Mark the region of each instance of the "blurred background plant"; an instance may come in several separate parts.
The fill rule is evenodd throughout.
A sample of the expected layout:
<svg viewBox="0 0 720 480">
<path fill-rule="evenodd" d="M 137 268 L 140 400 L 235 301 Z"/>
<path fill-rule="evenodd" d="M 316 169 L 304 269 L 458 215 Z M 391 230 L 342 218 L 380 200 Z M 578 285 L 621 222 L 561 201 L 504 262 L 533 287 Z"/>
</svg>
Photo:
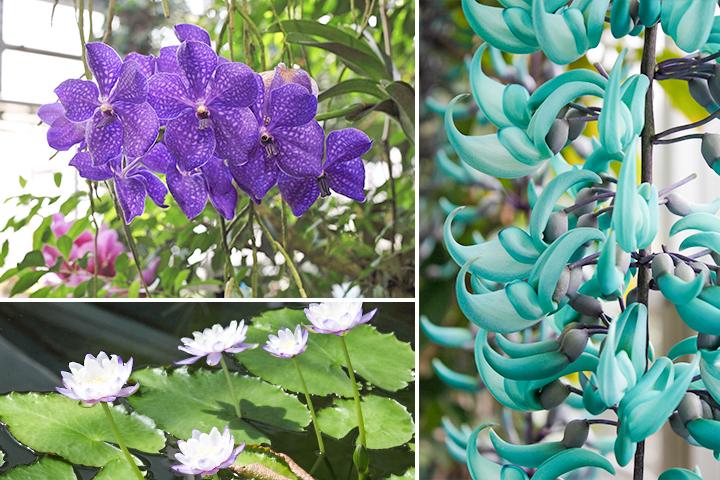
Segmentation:
<svg viewBox="0 0 720 480">
<path fill-rule="evenodd" d="M 5 0 L 1 1 L 0 128 L 4 157 L 20 159 L 4 174 L 4 202 L 0 210 L 0 260 L 3 294 L 39 297 L 145 296 L 144 279 L 152 296 L 171 297 L 211 296 L 316 297 L 340 296 L 405 297 L 414 295 L 414 88 L 414 2 L 406 0 L 340 0 L 325 2 L 270 0 L 172 0 L 168 1 L 60 0 Z M 242 195 L 235 220 L 228 223 L 227 249 L 223 248 L 221 228 L 211 205 L 191 223 L 177 207 L 163 210 L 148 201 L 145 213 L 130 225 L 144 274 L 140 277 L 105 185 L 89 185 L 67 163 L 72 155 L 63 151 L 48 161 L 52 151 L 40 143 L 46 128 L 37 126 L 36 107 L 54 99 L 52 91 L 62 78 L 78 78 L 81 74 L 79 30 L 85 41 L 105 39 L 122 55 L 134 50 L 145 54 L 176 42 L 171 25 L 184 22 L 196 23 L 209 31 L 221 56 L 229 57 L 228 33 L 231 21 L 235 32 L 232 44 L 237 59 L 259 72 L 272 69 L 276 64 L 299 65 L 315 78 L 320 89 L 318 119 L 332 130 L 353 126 L 366 132 L 375 143 L 365 157 L 367 202 L 360 204 L 335 196 L 322 201 L 296 220 L 273 189 L 250 221 L 247 196 Z M 94 248 L 74 258 L 78 237 L 99 228 L 117 232 L 119 247 L 115 255 L 106 259 L 111 267 L 94 275 Z M 52 226 L 52 215 L 60 213 L 71 226 L 59 236 Z M 67 260 L 48 264 L 47 247 L 75 265 L 72 273 L 67 271 Z M 89 274 L 67 282 L 68 275 L 79 270 Z M 288 266 L 288 258 L 297 266 L 298 276 Z M 234 267 L 229 273 L 227 257 Z M 230 5 L 235 15 L 227 16 Z"/>
<path fill-rule="evenodd" d="M 453 97 L 471 91 L 468 75 L 468 63 L 482 41 L 471 29 L 463 13 L 460 0 L 421 0 L 419 6 L 421 30 L 419 40 L 419 109 L 420 209 L 419 266 L 421 327 L 426 333 L 434 325 L 475 329 L 459 310 L 456 299 L 455 282 L 459 267 L 453 262 L 443 244 L 443 222 L 457 206 L 467 206 L 455 218 L 452 226 L 453 236 L 463 245 L 479 243 L 481 239 L 494 236 L 500 228 L 515 225 L 526 228 L 529 215 L 527 179 L 499 180 L 474 170 L 459 160 L 448 143 L 443 124 L 444 108 Z M 452 434 L 464 439 L 470 433 L 466 426 L 475 427 L 484 422 L 499 423 L 515 443 L 522 442 L 530 421 L 539 432 L 548 419 L 541 411 L 529 417 L 500 406 L 482 386 L 478 376 L 471 343 L 464 348 L 444 348 L 421 334 L 419 367 L 420 387 L 420 479 L 470 479 L 467 468 L 457 449 L 453 449 Z M 626 36 L 619 40 L 605 32 L 599 46 L 566 67 L 555 66 L 540 52 L 525 56 L 503 54 L 493 48 L 484 60 L 485 70 L 504 83 L 515 82 L 524 84 L 530 91 L 566 69 L 583 68 L 595 69 L 596 62 L 609 71 L 622 48 L 626 48 L 635 73 L 642 51 L 642 37 Z M 693 172 L 701 173 L 692 185 L 681 190 L 683 197 L 696 202 L 712 202 L 718 187 L 717 178 L 704 162 L 696 142 L 682 142 L 656 149 L 655 182 L 660 185 L 669 185 Z M 664 469 L 681 465 L 691 468 L 698 464 L 706 474 L 717 469 L 711 455 L 701 449 L 692 449 L 666 426 L 650 440 L 646 451 L 647 471 L 654 479 Z M 663 79 L 655 90 L 656 131 L 706 118 L 709 112 L 691 97 L 686 81 Z M 654 346 L 665 351 L 676 342 L 691 334 L 670 304 L 658 295 L 651 297 L 652 322 L 650 328 Z M 471 101 L 455 106 L 454 119 L 459 131 L 483 134 L 495 131 Z M 658 60 L 686 55 L 666 35 L 658 34 Z M 580 163 L 590 148 L 581 138 L 561 151 L 570 164 Z M 677 247 L 677 239 L 668 238 L 667 231 L 675 218 L 661 208 L 659 244 Z M 588 122 L 584 135 L 597 135 L 596 124 Z M 617 472 L 617 478 L 632 478 L 632 473 L 625 469 Z M 479 0 L 484 5 L 501 6 L 496 0 Z M 717 132 L 717 127 L 710 123 L 700 131 Z M 573 478 L 590 478 L 586 471 Z"/>
</svg>

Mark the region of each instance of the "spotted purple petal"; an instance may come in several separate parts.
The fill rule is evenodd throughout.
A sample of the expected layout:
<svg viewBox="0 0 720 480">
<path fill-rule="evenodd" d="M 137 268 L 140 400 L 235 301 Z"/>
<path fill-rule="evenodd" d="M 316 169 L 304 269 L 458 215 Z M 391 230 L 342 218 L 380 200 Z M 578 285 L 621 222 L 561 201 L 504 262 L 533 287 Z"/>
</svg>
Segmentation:
<svg viewBox="0 0 720 480">
<path fill-rule="evenodd" d="M 65 117 L 65 109 L 59 101 L 54 103 L 46 104 L 41 106 L 38 110 L 38 115 L 44 124 L 50 125 L 56 120 L 61 117 Z"/>
<path fill-rule="evenodd" d="M 232 177 L 224 161 L 216 157 L 211 157 L 209 161 L 201 168 L 202 173 L 205 179 L 209 197 L 213 205 L 226 219 L 230 220 L 234 218 L 238 198 L 236 189 L 232 182 Z"/>
<path fill-rule="evenodd" d="M 120 73 L 120 69 L 123 63 L 121 58 L 113 48 L 101 42 L 91 42 L 86 44 L 87 58 L 88 65 L 94 77 L 98 84 L 101 95 L 107 98 L 115 84 Z"/>
<path fill-rule="evenodd" d="M 162 208 L 166 208 L 165 199 L 168 191 L 162 181 L 148 170 L 141 168 L 142 169 L 134 170 L 129 176 L 136 178 L 142 182 L 148 195 L 155 204 Z"/>
<path fill-rule="evenodd" d="M 271 129 L 279 127 L 294 127 L 303 125 L 311 121 L 315 116 L 317 112 L 317 98 L 309 92 L 301 85 L 293 83 L 289 83 L 270 92 L 269 114 L 271 119 L 269 127 Z"/>
<path fill-rule="evenodd" d="M 188 82 L 190 94 L 193 99 L 199 99 L 204 97 L 206 93 L 206 89 L 215 69 L 217 65 L 217 56 L 211 47 L 203 43 L 195 41 L 190 41 L 182 43 L 177 51 L 178 62 L 183 73 Z"/>
<path fill-rule="evenodd" d="M 255 77 L 257 92 L 257 96 L 255 102 L 250 106 L 257 119 L 259 124 L 263 123 L 265 117 L 268 115 L 267 110 L 265 88 L 261 75 L 255 73 Z"/>
<path fill-rule="evenodd" d="M 151 55 L 144 55 L 136 52 L 132 52 L 127 54 L 124 60 L 125 63 L 132 61 L 136 62 L 139 66 L 140 70 L 145 77 L 149 79 L 156 71 L 156 58 Z"/>
<path fill-rule="evenodd" d="M 137 63 L 132 61 L 122 64 L 117 81 L 111 93 L 110 98 L 111 103 L 115 104 L 116 102 L 139 103 L 146 102 L 148 89 L 147 84 L 147 80 Z"/>
<path fill-rule="evenodd" d="M 369 151 L 372 145 L 372 140 L 363 132 L 354 128 L 347 128 L 331 132 L 327 137 L 326 142 L 326 155 L 325 170 L 330 165 L 336 162 L 340 162 L 353 159 L 360 157 Z"/>
<path fill-rule="evenodd" d="M 211 44 L 210 36 L 207 31 L 200 27 L 192 24 L 177 24 L 174 28 L 177 39 L 182 42 L 189 41 L 198 41 L 210 46 Z"/>
<path fill-rule="evenodd" d="M 361 158 L 355 158 L 341 162 L 336 162 L 325 168 L 325 172 L 326 180 L 330 189 L 351 199 L 361 202 L 365 201 L 364 183 L 365 179 L 365 168 Z"/>
<path fill-rule="evenodd" d="M 263 149 L 258 147 L 251 152 L 249 161 L 241 165 L 237 165 L 230 162 L 228 164 L 229 169 L 233 177 L 240 188 L 248 194 L 255 203 L 259 204 L 270 189 L 277 183 L 278 169 L 275 161 L 265 155 Z"/>
<path fill-rule="evenodd" d="M 97 181 L 102 181 L 107 180 L 113 177 L 113 173 L 109 162 L 99 166 L 93 165 L 92 159 L 89 153 L 85 152 L 79 152 L 70 160 L 69 165 L 77 169 L 80 176 L 88 180 Z"/>
<path fill-rule="evenodd" d="M 306 88 L 308 92 L 317 95 L 317 85 L 305 71 L 299 68 L 294 67 L 290 68 L 281 63 L 271 72 L 271 79 L 268 87 L 268 91 L 272 91 L 288 83 L 293 83 L 298 84 Z"/>
<path fill-rule="evenodd" d="M 61 116 L 54 121 L 48 130 L 47 135 L 47 140 L 50 147 L 60 151 L 66 151 L 73 146 L 82 142 L 85 138 L 86 123 L 78 123 L 72 122 L 63 116 Z"/>
<path fill-rule="evenodd" d="M 200 129 L 200 122 L 193 111 L 189 111 L 170 121 L 167 126 L 164 138 L 166 145 L 177 159 L 180 170 L 187 172 L 191 171 L 201 166 L 208 160 L 215 150 L 216 144 L 213 128 L 209 126 Z"/>
<path fill-rule="evenodd" d="M 87 147 L 91 154 L 95 165 L 101 165 L 120 155 L 121 151 L 123 136 L 123 130 L 122 125 L 116 116 L 105 114 L 98 110 L 87 127 L 86 136 Z"/>
<path fill-rule="evenodd" d="M 119 203 L 122 211 L 124 219 L 126 224 L 130 224 L 134 218 L 142 214 L 145 207 L 145 203 L 146 191 L 144 182 L 140 179 L 133 176 L 127 178 L 119 177 L 115 177 L 115 186 Z"/>
<path fill-rule="evenodd" d="M 167 73 L 159 73 L 151 77 L 148 83 L 148 95 L 147 100 L 157 112 L 158 117 L 164 120 L 176 118 L 185 111 L 189 111 L 192 107 L 187 100 L 188 94 L 187 89 L 182 79 L 179 75 Z"/>
<path fill-rule="evenodd" d="M 323 152 L 324 134 L 323 130 L 319 123 L 313 120 L 301 126 L 293 127 L 279 127 L 274 129 L 272 133 L 277 147 L 277 153 L 274 157 L 280 169 L 290 176 L 301 177 L 309 176 L 316 177 L 320 176 Z"/>
<path fill-rule="evenodd" d="M 130 157 L 135 158 L 143 155 L 146 153 L 157 137 L 159 129 L 159 120 L 153 108 L 146 102 L 138 104 L 124 103 L 115 105 L 118 115 L 122 121 L 123 141 L 124 152 Z"/>
<path fill-rule="evenodd" d="M 185 215 L 190 219 L 197 217 L 203 210 L 207 202 L 208 194 L 204 178 L 201 173 L 184 174 L 176 170 L 167 174 L 166 179 L 169 190 Z"/>
<path fill-rule="evenodd" d="M 149 169 L 158 173 L 166 174 L 175 169 L 175 160 L 166 146 L 162 143 L 157 143 L 141 158 L 141 162 Z"/>
<path fill-rule="evenodd" d="M 242 164 L 248 161 L 249 153 L 257 144 L 259 136 L 258 125 L 254 115 L 248 107 L 232 107 L 226 106 L 220 109 L 213 110 L 211 114 L 215 135 L 217 152 L 220 157 L 236 164 Z"/>
<path fill-rule="evenodd" d="M 255 77 L 255 73 L 246 65 L 234 62 L 220 65 L 216 68 L 209 96 L 209 103 L 213 105 L 220 103 L 224 105 L 238 107 L 246 107 L 253 104 L 257 96 L 257 83 Z"/>
<path fill-rule="evenodd" d="M 289 176 L 281 172 L 278 177 L 278 186 L 282 196 L 286 203 L 291 207 L 293 214 L 297 217 L 301 216 L 317 199 L 320 195 L 320 190 L 318 186 L 317 179 L 313 177 L 298 178 Z"/>
<path fill-rule="evenodd" d="M 171 73 L 180 74 L 181 72 L 177 57 L 177 52 L 178 46 L 167 46 L 160 49 L 156 64 L 157 72 Z"/>
<path fill-rule="evenodd" d="M 97 86 L 92 82 L 84 80 L 78 80 L 70 79 L 63 82 L 54 90 L 65 110 L 65 114 L 69 120 L 77 122 L 88 120 L 93 114 L 99 105 Z"/>
</svg>

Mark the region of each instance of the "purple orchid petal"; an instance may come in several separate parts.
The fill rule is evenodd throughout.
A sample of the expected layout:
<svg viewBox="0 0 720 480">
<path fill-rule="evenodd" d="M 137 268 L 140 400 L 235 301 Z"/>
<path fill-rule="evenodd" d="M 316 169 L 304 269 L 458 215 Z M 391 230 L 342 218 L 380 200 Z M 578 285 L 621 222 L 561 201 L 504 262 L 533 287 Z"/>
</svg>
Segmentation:
<svg viewBox="0 0 720 480">
<path fill-rule="evenodd" d="M 274 186 L 277 181 L 279 171 L 274 160 L 265 156 L 263 149 L 258 146 L 249 155 L 250 160 L 242 165 L 238 165 L 231 162 L 228 163 L 229 170 L 239 187 L 248 194 L 255 203 L 259 204 L 270 189 Z"/>
<path fill-rule="evenodd" d="M 62 116 L 54 121 L 48 130 L 47 135 L 47 140 L 49 145 L 56 150 L 62 151 L 66 151 L 75 145 L 80 143 L 85 140 L 86 127 L 86 123 L 75 123 Z"/>
<path fill-rule="evenodd" d="M 347 161 L 337 162 L 325 168 L 325 175 L 327 183 L 330 189 L 336 192 L 359 202 L 365 202 L 365 196 L 364 186 L 365 180 L 365 167 L 361 158 L 357 158 Z"/>
<path fill-rule="evenodd" d="M 208 353 L 206 361 L 207 365 L 212 366 L 216 366 L 220 361 L 222 357 L 222 353 L 218 352 L 213 352 L 209 354 Z"/>
<path fill-rule="evenodd" d="M 354 128 L 347 128 L 331 132 L 327 137 L 326 144 L 326 157 L 325 168 L 334 163 L 355 159 L 360 157 L 369 151 L 372 146 L 372 140 L 363 132 Z"/>
<path fill-rule="evenodd" d="M 293 127 L 276 127 L 272 133 L 278 152 L 274 158 L 281 170 L 290 176 L 301 177 L 309 176 L 318 177 L 321 173 L 321 166 L 323 153 L 324 133 L 319 123 L 313 120 L 301 126 Z"/>
<path fill-rule="evenodd" d="M 178 46 L 167 46 L 160 49 L 158 57 L 156 61 L 156 67 L 158 72 L 172 73 L 177 74 L 181 73 L 180 67 L 177 58 L 177 52 Z"/>
<path fill-rule="evenodd" d="M 54 103 L 46 104 L 41 106 L 38 110 L 38 115 L 44 124 L 51 125 L 57 119 L 65 116 L 65 109 L 59 101 Z"/>
<path fill-rule="evenodd" d="M 93 75 L 99 86 L 100 93 L 105 97 L 108 97 L 118 78 L 123 63 L 121 58 L 113 48 L 101 42 L 91 42 L 86 44 L 87 58 L 88 65 Z"/>
<path fill-rule="evenodd" d="M 245 107 L 254 103 L 257 97 L 258 88 L 255 74 L 250 67 L 241 63 L 232 62 L 220 65 L 216 68 L 209 96 L 211 104 L 221 103 L 225 105 L 237 107 Z"/>
<path fill-rule="evenodd" d="M 126 62 L 133 61 L 137 63 L 143 75 L 148 79 L 155 73 L 156 69 L 156 58 L 151 55 L 144 55 L 136 52 L 132 52 L 127 54 L 124 60 Z"/>
<path fill-rule="evenodd" d="M 189 41 L 196 41 L 201 42 L 209 46 L 211 45 L 211 41 L 209 33 L 204 29 L 196 25 L 190 24 L 177 24 L 174 28 L 177 39 L 182 42 Z"/>
<path fill-rule="evenodd" d="M 126 178 L 120 177 L 115 177 L 115 186 L 117 193 L 118 200 L 120 204 L 126 224 L 130 224 L 134 218 L 140 215 L 144 212 L 145 204 L 146 191 L 144 182 L 138 178 L 131 176 Z"/>
<path fill-rule="evenodd" d="M 164 138 L 166 145 L 177 159 L 180 169 L 187 172 L 195 169 L 205 164 L 215 150 L 216 144 L 215 136 L 212 128 L 208 127 L 202 128 L 199 120 L 193 111 L 189 111 L 168 123 Z"/>
<path fill-rule="evenodd" d="M 224 161 L 216 157 L 211 157 L 211 159 L 201 168 L 206 184 L 210 199 L 213 205 L 226 219 L 230 220 L 234 218 L 236 205 L 238 200 L 237 190 L 232 182 L 232 177 Z"/>
<path fill-rule="evenodd" d="M 83 178 L 94 181 L 101 181 L 108 180 L 114 176 L 111 167 L 111 161 L 99 166 L 93 165 L 91 155 L 87 152 L 79 152 L 70 160 L 69 165 L 75 167 L 78 171 L 79 175 Z"/>
<path fill-rule="evenodd" d="M 185 215 L 190 219 L 197 217 L 203 210 L 207 202 L 208 194 L 204 178 L 200 173 L 184 174 L 176 170 L 167 174 L 166 179 L 170 192 L 178 204 Z"/>
<path fill-rule="evenodd" d="M 191 95 L 195 99 L 199 99 L 205 96 L 208 84 L 218 63 L 217 56 L 211 47 L 203 43 L 195 41 L 189 41 L 184 43 L 178 48 L 177 55 L 179 64 L 188 82 Z"/>
<path fill-rule="evenodd" d="M 282 196 L 286 203 L 291 207 L 293 214 L 297 217 L 301 216 L 317 199 L 320 195 L 320 190 L 318 186 L 317 179 L 313 177 L 292 177 L 281 172 L 278 177 L 278 186 Z"/>
<path fill-rule="evenodd" d="M 265 88 L 263 79 L 261 75 L 256 73 L 255 75 L 255 79 L 257 87 L 257 96 L 255 102 L 250 106 L 257 119 L 259 125 L 262 123 L 267 115 L 265 98 L 266 100 Z"/>
<path fill-rule="evenodd" d="M 159 120 L 153 108 L 146 102 L 141 104 L 124 103 L 116 105 L 116 110 L 122 122 L 123 142 L 124 151 L 130 158 L 136 158 L 145 154 L 153 143 L 157 137 L 159 129 Z"/>
<path fill-rule="evenodd" d="M 307 91 L 306 87 L 293 83 L 289 83 L 270 92 L 269 114 L 271 119 L 270 129 L 277 127 L 296 127 L 310 122 L 315 116 L 317 112 L 317 98 Z"/>
<path fill-rule="evenodd" d="M 187 101 L 188 94 L 187 89 L 181 77 L 177 74 L 165 73 L 159 73 L 151 77 L 148 83 L 148 101 L 156 111 L 159 118 L 166 120 L 176 118 L 184 112 L 192 108 Z"/>
<path fill-rule="evenodd" d="M 115 117 L 111 117 L 98 110 L 87 127 L 86 136 L 87 147 L 91 154 L 95 165 L 101 165 L 120 155 L 123 138 L 123 130 L 121 122 Z"/>
<path fill-rule="evenodd" d="M 165 202 L 165 198 L 168 192 L 168 190 L 162 181 L 148 170 L 144 169 L 139 169 L 132 172 L 131 176 L 140 180 L 143 182 L 145 189 L 148 195 L 155 204 L 162 208 L 167 208 Z"/>
<path fill-rule="evenodd" d="M 236 164 L 242 164 L 248 161 L 250 151 L 256 146 L 259 136 L 258 125 L 254 115 L 249 108 L 224 106 L 223 108 L 213 110 L 212 115 L 217 151 L 218 156 Z"/>
<path fill-rule="evenodd" d="M 84 80 L 77 80 L 71 79 L 63 82 L 54 90 L 65 110 L 66 117 L 71 121 L 80 122 L 87 120 L 91 117 L 99 105 L 97 86 L 92 82 Z"/>
<path fill-rule="evenodd" d="M 111 93 L 110 98 L 111 103 L 122 102 L 137 104 L 146 102 L 148 92 L 147 79 L 143 74 L 139 66 L 136 62 L 131 61 L 122 64 L 117 81 Z"/>
<path fill-rule="evenodd" d="M 272 71 L 266 73 L 270 75 L 268 91 L 272 91 L 280 87 L 289 83 L 293 83 L 298 84 L 306 88 L 309 93 L 317 95 L 317 86 L 308 74 L 303 70 L 299 68 L 289 68 L 281 63 Z"/>
<path fill-rule="evenodd" d="M 158 173 L 167 174 L 175 168 L 175 160 L 166 146 L 162 143 L 157 143 L 141 158 L 141 162 L 149 169 Z"/>
</svg>

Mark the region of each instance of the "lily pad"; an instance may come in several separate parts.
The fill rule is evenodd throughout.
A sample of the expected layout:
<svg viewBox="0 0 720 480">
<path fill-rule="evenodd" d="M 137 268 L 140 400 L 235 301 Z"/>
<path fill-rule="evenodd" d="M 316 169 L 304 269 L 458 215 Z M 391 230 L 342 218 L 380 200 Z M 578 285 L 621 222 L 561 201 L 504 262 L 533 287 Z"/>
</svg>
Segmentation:
<svg viewBox="0 0 720 480">
<path fill-rule="evenodd" d="M 125 459 L 123 458 L 114 460 L 107 464 L 92 480 L 109 480 L 130 479 L 135 478 L 135 474 Z"/>
<path fill-rule="evenodd" d="M 393 475 L 389 477 L 388 476 L 388 480 L 413 480 L 416 478 L 415 474 L 415 470 L 414 468 L 410 468 L 403 474 L 399 476 L 397 475 Z"/>
<path fill-rule="evenodd" d="M 411 416 L 404 406 L 392 399 L 372 395 L 362 398 L 362 409 L 366 433 L 366 444 L 368 449 L 383 449 L 390 448 L 405 444 L 412 439 L 414 431 L 414 424 Z M 349 432 L 357 427 L 357 421 L 354 400 L 339 399 L 331 406 L 320 411 L 318 415 L 318 422 L 322 431 L 331 436 L 338 439 L 345 437 Z"/>
<path fill-rule="evenodd" d="M 86 407 L 59 394 L 11 393 L 0 398 L 0 421 L 6 424 L 13 437 L 36 452 L 54 453 L 74 464 L 100 467 L 117 458 L 122 458 L 122 453 L 114 445 L 116 441 L 108 421 L 100 406 Z M 112 412 L 115 421 L 128 447 L 142 452 L 157 453 L 165 446 L 165 436 L 161 431 L 157 430 L 151 420 L 135 413 L 128 414 L 120 407 L 113 407 Z"/>
<path fill-rule="evenodd" d="M 214 427 L 222 430 L 228 425 L 238 443 L 245 441 L 252 444 L 269 443 L 268 437 L 263 433 L 263 429 L 300 431 L 310 423 L 310 416 L 306 407 L 294 396 L 283 391 L 280 387 L 268 384 L 257 378 L 231 374 L 233 385 L 242 409 L 242 420 L 236 417 L 227 384 L 222 371 L 200 370 L 190 373 L 184 368 L 169 372 L 162 369 L 155 368 L 136 371 L 132 377 L 142 385 L 140 393 L 129 398 L 134 409 L 154 419 L 161 428 L 179 438 L 189 438 L 193 429 L 208 432 Z"/>
<path fill-rule="evenodd" d="M 49 457 L 44 457 L 30 465 L 18 466 L 5 473 L 0 475 L 0 479 L 5 480 L 77 480 L 76 476 L 71 465 L 63 461 Z"/>
</svg>

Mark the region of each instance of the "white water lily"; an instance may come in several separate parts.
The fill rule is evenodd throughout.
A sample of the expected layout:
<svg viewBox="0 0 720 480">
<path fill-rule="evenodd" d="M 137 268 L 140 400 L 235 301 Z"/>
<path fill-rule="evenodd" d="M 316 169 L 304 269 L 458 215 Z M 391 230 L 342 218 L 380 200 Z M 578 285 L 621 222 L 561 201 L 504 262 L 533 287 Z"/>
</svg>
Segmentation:
<svg viewBox="0 0 720 480">
<path fill-rule="evenodd" d="M 91 405 L 101 402 L 111 403 L 118 398 L 130 396 L 137 391 L 139 384 L 125 387 L 132 372 L 133 362 L 132 357 L 127 363 L 123 363 L 122 359 L 116 355 L 109 356 L 104 352 L 100 352 L 96 357 L 90 354 L 86 355 L 83 364 L 73 362 L 69 364 L 70 372 L 61 371 L 64 387 L 55 388 L 58 392 L 72 399 Z"/>
<path fill-rule="evenodd" d="M 278 331 L 277 335 L 270 334 L 265 346 L 262 347 L 272 355 L 281 358 L 292 358 L 304 352 L 307 346 L 308 336 L 308 332 L 301 325 L 297 325 L 294 332 L 288 328 L 282 329 Z"/>
<path fill-rule="evenodd" d="M 232 465 L 239 454 L 245 447 L 244 443 L 235 448 L 234 438 L 227 426 L 222 433 L 214 426 L 209 433 L 204 433 L 197 430 L 192 430 L 192 436 L 187 441 L 179 440 L 178 445 L 180 452 L 175 455 L 175 459 L 180 463 L 172 466 L 172 470 L 185 475 L 192 475 L 211 476 L 219 471 Z"/>
<path fill-rule="evenodd" d="M 238 322 L 234 320 L 224 329 L 219 323 L 201 331 L 192 332 L 193 338 L 186 337 L 181 339 L 183 344 L 177 348 L 193 356 L 175 363 L 182 365 L 192 364 L 204 357 L 207 357 L 206 361 L 208 365 L 213 366 L 217 365 L 220 361 L 223 353 L 238 353 L 250 349 L 255 348 L 258 344 L 248 344 L 244 343 L 247 335 L 247 327 L 244 320 Z"/>
<path fill-rule="evenodd" d="M 367 322 L 373 317 L 377 310 L 377 308 L 363 315 L 362 308 L 362 302 L 326 302 L 311 304 L 305 310 L 306 317 L 313 325 L 310 329 L 317 333 L 342 335 L 358 325 Z"/>
</svg>

